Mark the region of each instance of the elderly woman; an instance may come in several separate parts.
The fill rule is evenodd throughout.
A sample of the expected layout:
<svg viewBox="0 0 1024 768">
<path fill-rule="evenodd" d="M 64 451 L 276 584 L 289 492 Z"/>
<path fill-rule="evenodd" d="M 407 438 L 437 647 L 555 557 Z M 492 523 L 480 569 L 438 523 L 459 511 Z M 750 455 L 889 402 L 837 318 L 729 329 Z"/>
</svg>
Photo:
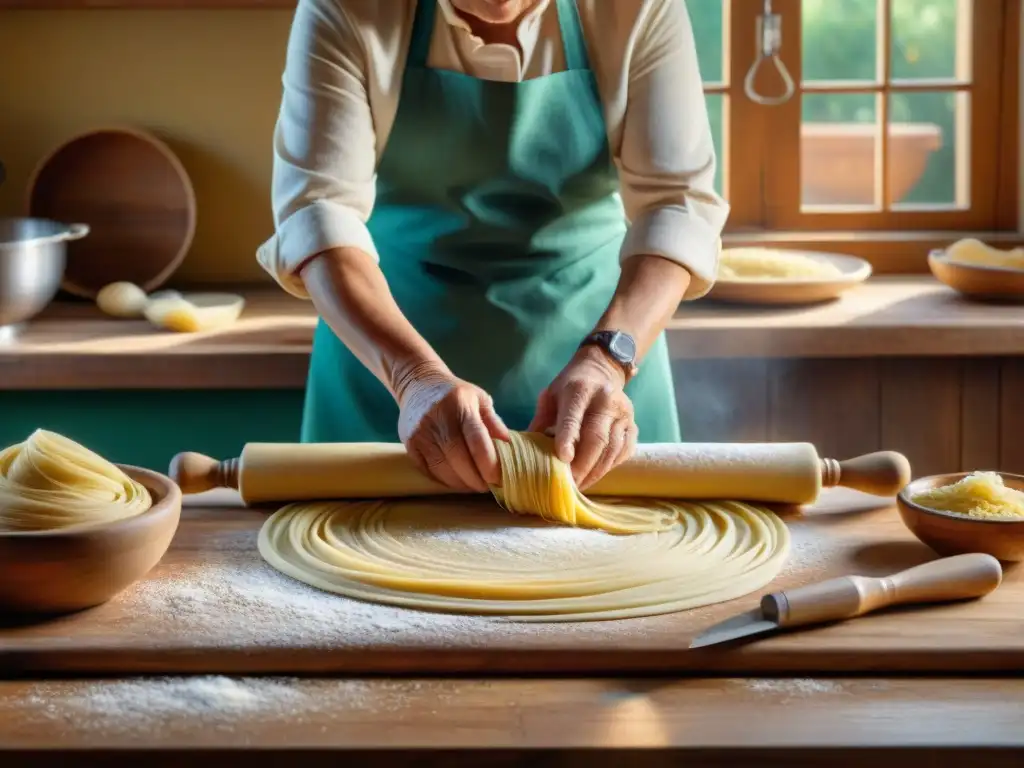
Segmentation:
<svg viewBox="0 0 1024 768">
<path fill-rule="evenodd" d="M 402 441 L 420 468 L 451 488 L 484 490 L 501 479 L 494 442 L 508 437 L 507 429 L 547 431 L 583 489 L 633 453 L 637 442 L 669 442 L 681 439 L 664 328 L 680 301 L 703 296 L 714 278 L 727 205 L 712 189 L 716 161 L 685 0 L 299 0 L 291 32 L 274 144 L 273 203 L 277 233 L 259 249 L 258 259 L 286 291 L 312 301 L 321 319 L 315 334 L 302 428 L 304 442 Z"/>
</svg>

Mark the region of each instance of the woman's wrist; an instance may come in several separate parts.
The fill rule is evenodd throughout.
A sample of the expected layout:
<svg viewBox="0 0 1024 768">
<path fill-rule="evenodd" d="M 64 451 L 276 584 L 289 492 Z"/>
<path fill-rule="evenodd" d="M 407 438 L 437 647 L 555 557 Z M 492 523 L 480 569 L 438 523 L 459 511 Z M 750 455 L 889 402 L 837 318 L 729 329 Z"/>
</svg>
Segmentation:
<svg viewBox="0 0 1024 768">
<path fill-rule="evenodd" d="M 449 368 L 438 357 L 421 357 L 417 356 L 404 359 L 390 366 L 390 384 L 389 388 L 396 402 L 401 408 L 411 394 L 426 387 L 449 383 L 456 378 Z"/>
</svg>

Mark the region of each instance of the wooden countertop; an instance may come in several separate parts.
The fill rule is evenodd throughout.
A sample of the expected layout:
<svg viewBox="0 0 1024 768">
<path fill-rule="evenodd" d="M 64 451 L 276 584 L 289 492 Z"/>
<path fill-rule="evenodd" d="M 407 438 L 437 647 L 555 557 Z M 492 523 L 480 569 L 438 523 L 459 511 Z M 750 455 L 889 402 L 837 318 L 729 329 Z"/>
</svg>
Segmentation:
<svg viewBox="0 0 1024 768">
<path fill-rule="evenodd" d="M 803 668 L 701 679 L 731 666 L 712 654 L 685 677 L 568 677 L 553 670 L 548 677 L 353 676 L 325 677 L 338 670 L 338 658 L 324 643 L 340 637 L 394 636 L 437 638 L 441 635 L 422 619 L 399 622 L 387 611 L 328 606 L 339 599 L 296 585 L 261 566 L 253 541 L 264 514 L 239 508 L 235 494 L 216 492 L 188 499 L 183 523 L 171 551 L 147 581 L 98 609 L 47 624 L 29 649 L 17 628 L 0 629 L 0 659 L 6 679 L 0 683 L 0 747 L 3 766 L 138 765 L 140 761 L 222 767 L 225 761 L 293 751 L 306 768 L 355 757 L 357 765 L 610 765 L 732 765 L 902 768 L 918 757 L 933 766 L 1016 766 L 1024 759 L 1024 680 L 1013 677 L 1021 668 L 1020 602 L 1024 581 L 1014 570 L 997 592 L 980 602 L 871 616 L 802 634 L 824 651 L 817 663 L 886 638 L 942 678 L 886 676 L 898 654 L 883 655 L 857 678 Z M 928 554 L 899 524 L 886 501 L 845 491 L 831 491 L 801 517 L 818 517 L 817 534 L 792 518 L 795 564 L 779 583 L 828 575 L 834 568 L 849 569 L 852 552 L 860 572 L 881 572 L 919 562 Z M 308 645 L 305 667 L 251 677 L 275 632 L 285 632 L 293 646 Z M 86 666 L 54 668 L 42 658 L 63 646 L 96 650 L 117 636 L 127 653 L 90 669 L 88 652 L 77 659 Z M 935 663 L 958 640 L 976 645 L 960 678 Z M 758 642 L 779 660 L 802 640 L 796 633 Z M 693 613 L 701 627 L 737 610 L 736 603 Z M 139 656 L 138 648 L 161 646 L 166 656 Z M 626 633 L 617 642 L 635 646 L 645 635 Z M 578 633 L 569 645 L 585 652 L 588 636 Z M 11 666 L 13 645 L 27 650 Z"/>
<path fill-rule="evenodd" d="M 28 325 L 12 340 L 0 341 L 0 389 L 131 389 L 300 388 L 304 386 L 315 320 L 311 305 L 271 288 L 247 289 L 248 306 L 238 323 L 226 331 L 186 335 L 157 331 L 144 322 L 107 319 L 89 304 L 58 302 Z M 916 277 L 878 277 L 833 303 L 811 307 L 778 309 L 717 305 L 709 301 L 683 305 L 667 331 L 673 356 L 696 358 L 770 357 L 979 356 L 1021 355 L 1024 350 L 1024 310 L 1019 306 L 969 303 L 929 277 Z"/>
<path fill-rule="evenodd" d="M 224 757 L 237 750 L 301 750 L 301 765 L 337 764 L 338 752 L 374 751 L 355 765 L 392 765 L 407 761 L 418 766 L 507 765 L 605 765 L 625 757 L 619 752 L 633 748 L 628 765 L 880 766 L 906 766 L 927 755 L 927 765 L 1019 766 L 1024 746 L 1024 681 L 1007 679 L 766 679 L 620 680 L 553 679 L 539 680 L 336 679 L 330 680 L 190 678 L 139 680 L 91 680 L 0 683 L 0 741 L 8 767 L 19 750 L 25 765 L 71 765 L 69 752 L 78 750 L 79 763 L 111 765 L 114 754 L 97 763 L 97 751 L 142 749 L 160 753 L 182 753 L 190 765 L 224 765 Z M 123 760 L 134 765 L 152 758 L 129 752 Z M 456 762 L 450 750 L 470 752 Z M 537 750 L 558 752 L 544 759 Z"/>
<path fill-rule="evenodd" d="M 170 550 L 148 577 L 97 609 L 41 622 L 11 622 L 0 626 L 0 675 L 23 674 L 125 675 L 129 674 L 348 675 L 624 675 L 647 674 L 791 675 L 1008 673 L 1024 671 L 1024 639 L 1019 610 L 1024 598 L 1024 570 L 1007 568 L 1001 587 L 981 600 L 878 613 L 846 622 L 760 638 L 755 642 L 689 650 L 690 639 L 707 627 L 758 605 L 759 594 L 691 611 L 631 620 L 543 624 L 504 621 L 487 617 L 429 613 L 359 602 L 309 588 L 273 570 L 258 554 L 256 538 L 268 511 L 242 508 L 235 493 L 221 491 L 190 498 Z M 841 575 L 885 575 L 934 559 L 935 555 L 906 530 L 890 500 L 832 488 L 813 507 L 782 512 L 793 541 L 787 563 L 770 588 L 785 589 Z M 499 538 L 476 540 L 481 547 L 524 546 L 513 530 L 503 546 Z M 441 523 L 437 534 L 450 536 Z"/>
</svg>

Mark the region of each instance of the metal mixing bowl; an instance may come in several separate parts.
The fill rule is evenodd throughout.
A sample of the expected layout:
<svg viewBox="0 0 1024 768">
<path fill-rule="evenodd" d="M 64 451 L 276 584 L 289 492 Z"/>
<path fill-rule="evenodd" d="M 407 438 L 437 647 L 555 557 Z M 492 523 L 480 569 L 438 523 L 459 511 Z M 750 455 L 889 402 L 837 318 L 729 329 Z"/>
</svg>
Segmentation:
<svg viewBox="0 0 1024 768">
<path fill-rule="evenodd" d="M 66 259 L 66 242 L 86 236 L 90 228 L 83 224 L 65 224 L 44 219 L 20 218 L 0 218 L 0 328 L 29 320 L 47 306 L 57 293 L 64 274 Z"/>
</svg>

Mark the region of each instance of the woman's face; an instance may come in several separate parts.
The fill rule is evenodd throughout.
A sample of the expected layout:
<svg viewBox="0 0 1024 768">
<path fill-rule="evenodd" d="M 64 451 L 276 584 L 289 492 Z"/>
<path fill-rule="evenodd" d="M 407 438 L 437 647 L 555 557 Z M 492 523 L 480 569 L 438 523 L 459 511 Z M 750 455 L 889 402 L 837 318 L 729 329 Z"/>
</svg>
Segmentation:
<svg viewBox="0 0 1024 768">
<path fill-rule="evenodd" d="M 451 0 L 453 6 L 463 14 L 475 17 L 486 24 L 506 24 L 514 22 L 539 1 L 537 0 Z"/>
</svg>

